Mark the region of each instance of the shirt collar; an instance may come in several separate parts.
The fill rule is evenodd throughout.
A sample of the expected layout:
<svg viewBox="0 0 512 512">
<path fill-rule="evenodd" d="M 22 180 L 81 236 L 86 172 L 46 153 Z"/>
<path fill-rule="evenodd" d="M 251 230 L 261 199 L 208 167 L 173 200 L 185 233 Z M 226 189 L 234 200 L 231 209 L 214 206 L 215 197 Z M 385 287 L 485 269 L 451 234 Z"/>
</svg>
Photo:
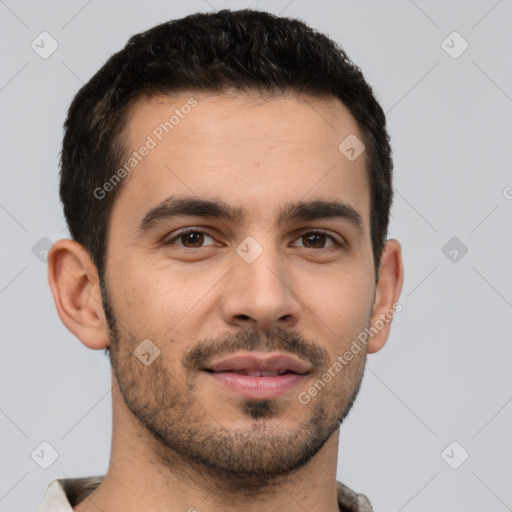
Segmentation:
<svg viewBox="0 0 512 512">
<path fill-rule="evenodd" d="M 97 487 L 101 484 L 104 476 L 96 476 L 92 477 L 57 479 L 52 481 L 49 485 L 43 500 L 35 511 L 37 512 L 73 512 L 73 506 L 77 504 L 82 500 Z M 355 492 L 341 482 L 337 482 L 337 493 L 340 512 L 373 512 L 372 506 L 366 496 Z"/>
</svg>

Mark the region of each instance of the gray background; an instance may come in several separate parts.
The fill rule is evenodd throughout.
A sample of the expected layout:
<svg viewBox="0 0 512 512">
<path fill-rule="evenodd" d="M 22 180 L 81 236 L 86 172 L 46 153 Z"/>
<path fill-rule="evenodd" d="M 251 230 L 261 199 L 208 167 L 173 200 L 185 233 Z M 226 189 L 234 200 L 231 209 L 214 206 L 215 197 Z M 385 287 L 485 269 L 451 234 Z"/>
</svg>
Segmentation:
<svg viewBox="0 0 512 512">
<path fill-rule="evenodd" d="M 1 161 L 0 220 L 2 237 L 0 279 L 1 342 L 0 375 L 0 512 L 34 510 L 51 479 L 104 473 L 108 466 L 111 429 L 110 369 L 105 354 L 86 349 L 60 324 L 48 286 L 46 265 L 41 260 L 46 242 L 67 236 L 58 196 L 58 157 L 65 113 L 77 89 L 133 34 L 167 20 L 197 11 L 248 6 L 302 19 L 342 44 L 351 58 L 360 65 L 386 111 L 394 150 L 396 195 L 389 234 L 402 242 L 406 277 L 402 297 L 403 311 L 397 315 L 386 349 L 370 357 L 359 401 L 342 428 L 337 478 L 370 497 L 377 511 L 512 511 L 512 320 L 512 172 L 512 4 L 511 0 L 451 1 L 242 1 L 200 0 L 187 2 L 37 1 L 0 0 L 0 127 Z M 60 46 L 45 60 L 30 47 L 43 30 L 49 32 Z M 30 455 L 46 440 L 60 455 L 47 470 L 40 467 Z M 456 30 L 470 46 L 457 58 L 452 57 L 464 47 L 459 36 L 446 37 Z M 466 450 L 470 457 L 456 469 L 463 459 Z M 459 239 L 443 250 L 452 237 Z"/>
</svg>

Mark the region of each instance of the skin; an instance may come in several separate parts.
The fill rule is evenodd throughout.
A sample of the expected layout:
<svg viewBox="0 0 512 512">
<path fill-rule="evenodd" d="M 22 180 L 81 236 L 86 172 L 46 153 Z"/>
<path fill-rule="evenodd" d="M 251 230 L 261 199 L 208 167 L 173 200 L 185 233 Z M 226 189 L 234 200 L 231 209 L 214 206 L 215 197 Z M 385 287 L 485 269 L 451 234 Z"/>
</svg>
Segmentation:
<svg viewBox="0 0 512 512">
<path fill-rule="evenodd" d="M 336 488 L 339 424 L 350 408 L 359 389 L 367 354 L 379 351 L 389 338 L 389 321 L 307 405 L 298 400 L 298 393 L 306 391 L 349 347 L 358 334 L 392 309 L 399 297 L 403 279 L 400 243 L 387 240 L 376 284 L 369 223 L 370 213 L 366 152 L 352 162 L 340 153 L 337 146 L 351 133 L 363 138 L 355 119 L 336 98 L 275 97 L 264 100 L 253 94 L 190 94 L 141 100 L 132 109 L 125 132 L 129 148 L 139 148 L 155 128 L 193 95 L 199 104 L 139 163 L 124 182 L 111 216 L 105 277 L 107 312 L 103 309 L 98 273 L 87 251 L 73 240 L 59 240 L 49 254 L 49 281 L 61 321 L 85 346 L 98 350 L 110 346 L 112 362 L 113 437 L 110 465 L 103 484 L 73 509 L 79 512 L 156 511 L 296 511 L 299 505 L 310 511 L 337 511 Z M 248 400 L 218 384 L 184 357 L 208 352 L 222 357 L 240 350 L 292 354 L 309 363 L 311 370 L 298 387 L 272 400 Z M 141 234 L 139 227 L 147 212 L 169 197 L 178 195 L 213 200 L 241 209 L 242 217 L 236 220 L 192 216 L 163 219 Z M 362 228 L 359 232 L 345 217 L 276 222 L 275 213 L 290 202 L 316 200 L 341 201 L 360 213 Z M 134 349 L 147 338 L 159 348 L 161 354 L 147 367 L 134 356 Z M 250 235 L 264 251 L 250 264 L 235 249 Z M 195 228 L 208 234 L 185 238 L 176 236 L 185 228 Z M 311 231 L 322 231 L 326 237 L 311 237 Z"/>
</svg>

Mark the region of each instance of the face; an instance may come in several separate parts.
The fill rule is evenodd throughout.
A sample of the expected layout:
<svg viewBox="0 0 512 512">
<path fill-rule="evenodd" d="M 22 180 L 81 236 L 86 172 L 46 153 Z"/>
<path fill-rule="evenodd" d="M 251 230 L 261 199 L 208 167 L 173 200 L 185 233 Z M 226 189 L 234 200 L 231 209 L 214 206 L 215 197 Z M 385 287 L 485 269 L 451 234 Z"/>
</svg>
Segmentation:
<svg viewBox="0 0 512 512">
<path fill-rule="evenodd" d="M 277 97 L 265 100 L 247 95 L 208 96 L 192 94 L 140 101 L 131 111 L 126 132 L 129 149 L 138 153 L 112 211 L 105 272 L 106 310 L 111 330 L 111 363 L 126 407 L 140 424 L 143 435 L 153 440 L 163 461 L 177 456 L 214 474 L 258 485 L 302 467 L 321 449 L 350 409 L 360 386 L 366 354 L 364 348 L 326 383 L 309 392 L 369 324 L 376 291 L 369 221 L 369 196 L 365 153 L 351 162 L 337 147 L 350 133 L 363 138 L 355 120 L 339 101 Z"/>
</svg>

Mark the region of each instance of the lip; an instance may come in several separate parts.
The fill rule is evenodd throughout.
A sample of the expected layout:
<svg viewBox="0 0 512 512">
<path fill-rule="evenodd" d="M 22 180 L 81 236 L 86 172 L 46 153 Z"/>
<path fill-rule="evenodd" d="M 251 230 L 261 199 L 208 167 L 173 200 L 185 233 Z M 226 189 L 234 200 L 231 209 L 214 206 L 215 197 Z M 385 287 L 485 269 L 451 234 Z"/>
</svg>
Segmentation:
<svg viewBox="0 0 512 512">
<path fill-rule="evenodd" d="M 304 382 L 312 365 L 286 354 L 250 353 L 242 354 L 238 353 L 207 365 L 204 369 L 205 375 L 223 387 L 247 399 L 272 399 L 285 395 Z M 281 372 L 290 372 L 269 376 L 256 376 L 244 374 L 247 372 L 251 373 L 266 372 Z"/>
<path fill-rule="evenodd" d="M 236 371 L 244 370 L 249 371 L 276 371 L 283 370 L 299 374 L 305 374 L 310 371 L 311 365 L 299 359 L 283 353 L 256 353 L 238 353 L 206 365 L 205 369 L 215 372 Z"/>
</svg>

